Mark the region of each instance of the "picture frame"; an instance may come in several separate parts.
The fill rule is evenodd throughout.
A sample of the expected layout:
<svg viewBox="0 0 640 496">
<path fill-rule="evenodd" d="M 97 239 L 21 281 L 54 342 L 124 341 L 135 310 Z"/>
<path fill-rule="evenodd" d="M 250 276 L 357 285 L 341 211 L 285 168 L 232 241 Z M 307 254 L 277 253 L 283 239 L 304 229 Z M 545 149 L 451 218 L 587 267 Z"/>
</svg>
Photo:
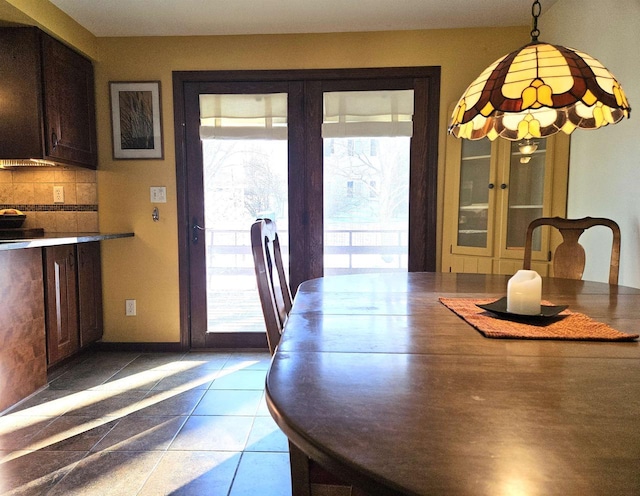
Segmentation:
<svg viewBox="0 0 640 496">
<path fill-rule="evenodd" d="M 109 83 L 112 129 L 113 156 L 114 160 L 143 159 L 163 159 L 163 149 L 160 95 L 160 81 L 141 81 L 137 82 L 115 81 Z"/>
</svg>

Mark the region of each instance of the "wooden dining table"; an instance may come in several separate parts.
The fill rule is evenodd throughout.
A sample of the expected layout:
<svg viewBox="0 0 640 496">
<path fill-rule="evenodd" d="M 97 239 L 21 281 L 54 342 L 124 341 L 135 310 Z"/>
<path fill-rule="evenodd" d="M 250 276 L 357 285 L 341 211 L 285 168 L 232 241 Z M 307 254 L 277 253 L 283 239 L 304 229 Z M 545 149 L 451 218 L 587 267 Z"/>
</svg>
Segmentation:
<svg viewBox="0 0 640 496">
<path fill-rule="evenodd" d="M 623 342 L 545 339 L 489 339 L 439 301 L 441 297 L 498 299 L 506 294 L 507 276 L 441 273 L 390 273 L 332 276 L 306 281 L 298 288 L 290 316 L 266 379 L 267 404 L 273 418 L 295 447 L 322 466 L 368 494 L 508 496 L 640 495 L 640 345 L 637 341 Z M 640 289 L 585 281 L 543 278 L 543 298 L 629 334 L 640 331 Z"/>
</svg>

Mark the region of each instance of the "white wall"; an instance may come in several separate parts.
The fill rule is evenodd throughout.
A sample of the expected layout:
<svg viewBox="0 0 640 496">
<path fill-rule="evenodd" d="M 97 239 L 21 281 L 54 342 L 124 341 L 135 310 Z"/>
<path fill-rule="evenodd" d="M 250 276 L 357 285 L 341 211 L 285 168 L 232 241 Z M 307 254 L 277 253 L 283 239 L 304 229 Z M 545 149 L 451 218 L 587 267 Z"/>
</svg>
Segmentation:
<svg viewBox="0 0 640 496">
<path fill-rule="evenodd" d="M 631 119 L 595 131 L 577 130 L 572 134 L 568 202 L 568 217 L 575 218 L 586 216 L 611 218 L 620 224 L 622 235 L 620 271 L 620 284 L 640 288 L 640 0 L 560 0 L 545 11 L 545 1 L 541 0 L 543 11 L 539 23 L 541 41 L 568 46 L 587 53 L 598 60 L 613 73 L 626 93 L 632 108 Z M 581 239 L 587 253 L 587 266 L 584 279 L 607 281 L 608 265 L 600 262 L 609 256 L 610 238 L 606 228 L 594 228 L 602 231 L 585 233 Z"/>
</svg>

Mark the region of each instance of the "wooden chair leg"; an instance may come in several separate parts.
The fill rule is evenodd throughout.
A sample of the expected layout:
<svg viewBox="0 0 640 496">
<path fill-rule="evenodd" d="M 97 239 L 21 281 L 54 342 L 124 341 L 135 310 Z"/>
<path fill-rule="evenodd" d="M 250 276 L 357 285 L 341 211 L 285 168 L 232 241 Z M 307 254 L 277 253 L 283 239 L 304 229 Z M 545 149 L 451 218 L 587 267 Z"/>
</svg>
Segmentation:
<svg viewBox="0 0 640 496">
<path fill-rule="evenodd" d="M 349 486 L 316 464 L 311 467 L 312 461 L 296 445 L 289 441 L 290 466 L 291 472 L 292 496 L 311 496 L 311 471 L 313 470 L 314 475 L 318 480 L 314 480 L 315 483 L 326 484 L 333 486 Z M 367 493 L 355 487 L 351 487 L 351 496 L 369 496 Z"/>
<path fill-rule="evenodd" d="M 351 492 L 351 496 L 369 496 L 369 494 L 355 487 L 352 487 Z"/>
<path fill-rule="evenodd" d="M 310 496 L 309 467 L 309 459 L 301 450 L 290 441 L 289 442 L 290 464 L 291 470 L 292 496 Z"/>
</svg>

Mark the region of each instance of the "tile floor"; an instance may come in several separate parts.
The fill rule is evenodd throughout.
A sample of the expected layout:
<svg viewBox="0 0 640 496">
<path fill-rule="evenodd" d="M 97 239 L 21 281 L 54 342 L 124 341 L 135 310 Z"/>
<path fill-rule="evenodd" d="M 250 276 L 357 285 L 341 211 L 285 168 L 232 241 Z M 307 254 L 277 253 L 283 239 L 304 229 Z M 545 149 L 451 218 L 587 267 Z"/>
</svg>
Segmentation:
<svg viewBox="0 0 640 496">
<path fill-rule="evenodd" d="M 291 495 L 287 439 L 269 415 L 264 398 L 264 380 L 270 361 L 269 353 L 124 353 L 100 352 L 89 355 L 51 379 L 48 387 L 0 417 L 0 494 L 19 495 L 145 496 L 150 495 L 282 496 Z"/>
</svg>

